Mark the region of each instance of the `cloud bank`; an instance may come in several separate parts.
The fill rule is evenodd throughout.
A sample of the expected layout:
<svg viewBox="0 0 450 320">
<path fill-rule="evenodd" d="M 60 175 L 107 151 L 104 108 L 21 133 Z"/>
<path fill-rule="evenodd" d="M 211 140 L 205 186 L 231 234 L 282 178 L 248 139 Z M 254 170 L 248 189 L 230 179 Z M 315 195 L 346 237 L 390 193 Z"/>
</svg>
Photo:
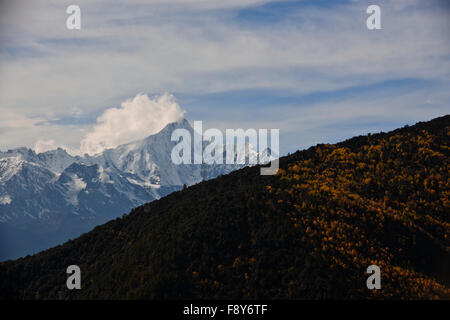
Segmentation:
<svg viewBox="0 0 450 320">
<path fill-rule="evenodd" d="M 41 153 L 52 150 L 56 149 L 58 147 L 53 139 L 48 139 L 50 140 L 38 140 L 35 144 L 34 149 L 36 153 Z"/>
<path fill-rule="evenodd" d="M 382 30 L 370 31 L 366 28 L 366 9 L 371 0 L 348 1 L 194 0 L 121 0 L 77 1 L 82 10 L 82 29 L 76 32 L 65 29 L 67 3 L 56 0 L 39 1 L 8 0 L 0 12 L 0 150 L 22 146 L 32 147 L 38 139 L 44 141 L 54 140 L 54 145 L 77 149 L 84 138 L 88 153 L 115 144 L 115 139 L 95 135 L 92 126 L 101 127 L 101 121 L 95 125 L 95 120 L 107 107 L 120 105 L 125 97 L 132 97 L 138 92 L 173 92 L 192 117 L 216 128 L 254 127 L 261 128 L 275 127 L 290 134 L 281 138 L 290 151 L 311 142 L 313 137 L 322 142 L 332 138 L 352 135 L 383 129 L 423 120 L 449 112 L 450 97 L 447 93 L 450 82 L 450 40 L 448 33 L 450 25 L 448 0 L 379 0 L 382 11 Z M 423 82 L 424 86 L 408 86 L 406 94 L 395 82 Z M 339 93 L 352 88 L 352 94 L 343 96 Z M 374 124 L 361 126 L 362 119 Z M 331 107 L 336 118 L 328 114 Z M 94 147 L 100 141 L 106 146 Z M 390 84 L 379 89 L 381 83 Z"/>
<path fill-rule="evenodd" d="M 86 153 L 91 155 L 99 153 L 106 149 L 115 147 L 122 144 L 135 140 L 142 139 L 163 129 L 167 124 L 178 121 L 184 117 L 185 111 L 180 108 L 173 95 L 167 93 L 160 96 L 151 98 L 144 94 L 138 94 L 134 98 L 123 102 L 119 108 L 111 108 L 106 110 L 97 118 L 97 122 L 92 131 L 87 134 L 82 140 L 80 146 L 80 151 L 82 154 Z"/>
</svg>

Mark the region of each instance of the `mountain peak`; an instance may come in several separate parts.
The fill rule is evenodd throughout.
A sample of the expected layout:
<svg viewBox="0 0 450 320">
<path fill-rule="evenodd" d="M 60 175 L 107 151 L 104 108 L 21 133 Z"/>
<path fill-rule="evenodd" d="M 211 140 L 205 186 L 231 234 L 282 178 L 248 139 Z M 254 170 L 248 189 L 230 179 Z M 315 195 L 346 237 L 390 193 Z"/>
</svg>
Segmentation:
<svg viewBox="0 0 450 320">
<path fill-rule="evenodd" d="M 189 121 L 184 118 L 181 118 L 181 119 L 175 122 L 170 123 L 165 126 L 161 131 L 154 135 L 158 135 L 162 133 L 166 133 L 168 132 L 171 134 L 173 130 L 180 129 L 180 128 L 189 130 L 189 131 L 193 130 L 191 125 L 190 125 Z"/>
<path fill-rule="evenodd" d="M 363 271 L 373 264 L 382 266 L 387 279 L 375 297 L 379 299 L 445 299 L 449 297 L 448 208 L 446 189 L 435 187 L 448 182 L 448 131 L 449 117 L 386 133 L 356 137 L 334 145 L 324 144 L 281 158 L 278 175 L 262 176 L 258 167 L 249 168 L 202 183 L 132 210 L 130 214 L 99 227 L 77 239 L 32 257 L 0 264 L 0 299 L 34 299 L 38 291 L 43 299 L 200 299 L 373 299 L 375 291 L 368 290 Z M 114 200 L 108 208 L 108 213 L 118 207 L 119 192 L 107 198 L 99 196 L 106 186 L 94 183 L 77 171 L 70 175 L 62 187 L 68 200 L 82 208 L 88 198 L 95 202 L 93 212 L 98 215 L 101 211 L 100 203 Z M 81 290 L 61 290 L 61 276 L 67 268 L 67 261 L 75 261 L 84 266 L 86 279 L 93 279 Z M 129 173 L 120 173 L 128 177 L 127 194 L 145 194 L 138 176 Z M 128 164 L 138 163 L 149 149 L 144 149 L 123 160 Z M 0 202 L 14 204 L 14 194 L 0 194 Z M 126 179 L 107 186 L 125 185 Z M 120 273 L 121 281 L 109 281 Z M 432 177 L 429 184 L 419 177 Z M 160 164 L 170 165 L 164 157 Z M 430 152 L 416 152 L 423 147 Z M 384 169 L 374 171 L 374 164 Z M 105 174 L 115 174 L 105 169 Z M 167 173 L 160 171 L 162 178 Z"/>
</svg>

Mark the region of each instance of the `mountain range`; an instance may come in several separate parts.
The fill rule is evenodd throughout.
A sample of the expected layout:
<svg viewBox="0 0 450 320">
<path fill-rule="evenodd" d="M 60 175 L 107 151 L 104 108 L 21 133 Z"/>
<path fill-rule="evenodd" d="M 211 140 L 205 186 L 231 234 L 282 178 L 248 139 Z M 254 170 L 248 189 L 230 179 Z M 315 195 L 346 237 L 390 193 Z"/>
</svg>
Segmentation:
<svg viewBox="0 0 450 320">
<path fill-rule="evenodd" d="M 450 119 L 448 115 L 388 132 L 355 137 L 337 144 L 321 144 L 280 158 L 278 174 L 270 176 L 260 175 L 260 166 L 249 166 L 191 186 L 135 208 L 128 214 L 110 221 L 75 239 L 32 256 L 0 263 L 0 299 L 334 299 L 450 299 L 450 204 L 449 199 Z M 81 269 L 81 290 L 67 290 L 67 268 L 75 264 Z M 380 289 L 374 289 L 367 285 L 372 273 L 367 270 L 374 265 L 380 269 Z"/>
<path fill-rule="evenodd" d="M 0 152 L 0 260 L 10 259 L 37 252 L 78 236 L 98 225 L 125 214 L 134 207 L 160 198 L 174 191 L 220 175 L 242 167 L 246 164 L 236 164 L 192 165 L 186 164 L 176 165 L 171 162 L 171 150 L 178 143 L 171 140 L 171 134 L 176 129 L 186 129 L 192 134 L 193 130 L 186 118 L 169 124 L 159 132 L 144 139 L 108 149 L 97 155 L 72 156 L 63 149 L 59 149 L 37 154 L 32 149 L 22 148 Z M 251 149 L 248 157 L 257 157 L 258 153 Z"/>
</svg>

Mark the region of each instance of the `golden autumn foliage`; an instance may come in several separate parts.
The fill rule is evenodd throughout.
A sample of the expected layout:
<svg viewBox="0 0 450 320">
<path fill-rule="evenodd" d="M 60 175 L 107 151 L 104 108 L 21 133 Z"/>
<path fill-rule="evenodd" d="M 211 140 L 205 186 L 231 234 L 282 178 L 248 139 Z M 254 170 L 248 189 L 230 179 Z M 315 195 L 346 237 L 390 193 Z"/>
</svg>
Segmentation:
<svg viewBox="0 0 450 320">
<path fill-rule="evenodd" d="M 22 259 L 0 263 L 0 299 L 276 299 L 450 299 L 450 180 L 449 167 L 450 115 L 386 133 L 356 137 L 335 145 L 319 145 L 281 158 L 277 176 L 261 176 L 259 166 L 248 167 L 193 186 L 137 208 L 129 214 L 114 220 L 62 245 Z M 66 267 L 72 264 L 78 264 L 83 271 L 83 290 L 65 290 Z M 374 264 L 381 268 L 381 290 L 369 290 L 366 285 L 367 267 Z"/>
<path fill-rule="evenodd" d="M 330 145 L 318 145 L 307 157 L 299 155 L 298 160 L 288 163 L 286 168 L 280 169 L 277 175 L 279 182 L 265 187 L 281 206 L 275 210 L 287 212 L 302 241 L 302 245 L 311 248 L 312 255 L 319 257 L 331 257 L 332 263 L 344 269 L 361 270 L 359 281 L 363 281 L 365 267 L 375 264 L 381 267 L 383 278 L 383 290 L 373 293 L 374 297 L 430 298 L 450 298 L 450 288 L 435 278 L 449 276 L 448 264 L 450 251 L 449 196 L 450 189 L 449 156 L 450 127 L 446 126 L 437 134 L 424 129 L 411 132 L 401 132 L 367 138 L 367 143 L 360 146 Z M 431 266 L 426 263 L 442 263 L 442 271 L 432 273 L 440 266 Z M 438 261 L 431 262 L 427 257 L 433 251 Z M 356 281 L 353 277 L 348 281 Z"/>
</svg>

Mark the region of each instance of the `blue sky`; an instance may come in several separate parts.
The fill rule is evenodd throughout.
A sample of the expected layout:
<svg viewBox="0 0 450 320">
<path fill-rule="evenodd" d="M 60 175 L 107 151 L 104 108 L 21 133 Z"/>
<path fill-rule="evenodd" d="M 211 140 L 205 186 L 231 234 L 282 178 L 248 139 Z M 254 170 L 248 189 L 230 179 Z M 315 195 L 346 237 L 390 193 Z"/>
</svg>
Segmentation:
<svg viewBox="0 0 450 320">
<path fill-rule="evenodd" d="M 227 128 L 280 128 L 280 145 L 282 154 L 323 142 L 335 142 L 360 134 L 389 130 L 449 113 L 450 47 L 450 6 L 446 1 L 395 0 L 361 1 L 301 0 L 297 1 L 245 0 L 218 1 L 214 0 L 142 0 L 78 1 L 82 14 L 82 30 L 70 31 L 65 28 L 66 7 L 73 2 L 50 0 L 34 3 L 19 0 L 2 2 L 0 19 L 0 150 L 22 146 L 51 148 L 59 146 L 78 151 L 82 140 L 95 136 L 108 137 L 106 130 L 117 131 L 111 110 L 123 108 L 122 103 L 142 92 L 153 98 L 165 93 L 172 93 L 188 120 L 203 120 L 206 127 Z M 382 30 L 368 31 L 365 24 L 368 16 L 365 11 L 369 4 L 378 4 L 381 8 Z M 107 142 L 112 145 L 147 136 L 160 127 L 151 125 Z M 161 123 L 171 119 L 152 109 L 156 104 L 129 106 L 129 124 L 135 119 L 133 112 L 140 109 L 161 118 Z M 175 108 L 169 100 L 167 108 Z M 172 115 L 178 117 L 177 107 Z"/>
<path fill-rule="evenodd" d="M 282 23 L 289 19 L 291 23 L 301 26 L 306 20 L 295 18 L 297 12 L 301 10 L 312 8 L 323 8 L 328 9 L 345 6 L 350 4 L 354 1 L 348 0 L 337 1 L 335 0 L 305 0 L 303 1 L 280 1 L 264 3 L 260 5 L 250 7 L 236 10 L 234 17 L 237 22 L 251 27 L 272 25 L 278 23 Z"/>
</svg>

